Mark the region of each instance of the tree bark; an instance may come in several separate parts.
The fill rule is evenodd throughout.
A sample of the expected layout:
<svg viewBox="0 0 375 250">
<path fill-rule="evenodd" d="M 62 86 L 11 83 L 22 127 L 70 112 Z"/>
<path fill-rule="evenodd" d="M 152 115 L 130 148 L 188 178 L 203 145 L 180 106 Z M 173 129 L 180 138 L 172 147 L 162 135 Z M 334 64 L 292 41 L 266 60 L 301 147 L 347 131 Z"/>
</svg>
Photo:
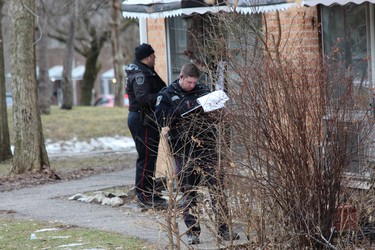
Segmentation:
<svg viewBox="0 0 375 250">
<path fill-rule="evenodd" d="M 37 39 L 37 53 L 39 70 L 38 79 L 39 79 L 38 84 L 39 97 L 38 102 L 41 114 L 50 114 L 51 96 L 51 84 L 48 71 L 49 67 L 48 58 L 48 37 L 47 33 L 48 23 L 48 19 L 45 7 L 41 1 L 38 0 L 39 4 L 37 9 L 39 17 L 38 30 L 39 31 Z"/>
<path fill-rule="evenodd" d="M 73 90 L 72 73 L 74 53 L 75 28 L 76 24 L 77 12 L 77 1 L 75 1 L 70 7 L 71 14 L 70 27 L 68 35 L 68 39 L 66 45 L 66 49 L 67 51 L 65 55 L 64 61 L 63 76 L 62 87 L 63 97 L 61 109 L 65 109 L 68 110 L 72 109 L 73 105 Z"/>
<path fill-rule="evenodd" d="M 98 71 L 96 67 L 97 59 L 99 55 L 99 52 L 93 51 L 92 50 L 92 54 L 89 55 L 86 59 L 85 67 L 86 67 L 80 87 L 81 87 L 81 96 L 80 105 L 85 106 L 91 106 L 92 102 L 92 98 L 93 90 L 94 85 L 97 74 Z"/>
<path fill-rule="evenodd" d="M 115 106 L 122 107 L 124 103 L 123 96 L 123 84 L 124 80 L 123 59 L 122 52 L 120 44 L 120 23 L 119 25 L 120 19 L 119 17 L 120 13 L 120 4 L 121 4 L 120 0 L 113 0 L 113 17 L 112 40 L 112 48 L 114 63 L 113 61 L 114 67 L 114 71 L 116 80 L 115 91 Z"/>
<path fill-rule="evenodd" d="M 9 15 L 10 19 L 10 39 L 12 78 L 12 91 L 14 100 L 13 109 L 15 137 L 15 143 L 13 165 L 11 171 L 14 174 L 20 174 L 28 172 L 44 172 L 50 174 L 52 173 L 51 177 L 57 177 L 51 169 L 47 153 L 45 146 L 39 107 L 38 106 L 37 86 L 36 82 L 35 51 L 34 41 L 35 37 L 34 25 L 35 21 L 35 0 L 10 1 Z"/>
<path fill-rule="evenodd" d="M 0 98 L 0 154 L 0 162 L 11 158 L 12 156 L 10 145 L 9 129 L 8 124 L 7 113 L 6 98 L 5 77 L 4 58 L 3 47 L 2 26 L 0 21 Z M 4 2 L 3 0 L 0 0 L 0 20 L 3 20 L 2 7 L 3 9 Z"/>
<path fill-rule="evenodd" d="M 83 106 L 91 106 L 92 102 L 92 92 L 97 75 L 100 67 L 97 65 L 100 52 L 105 42 L 109 36 L 109 32 L 104 33 L 98 38 L 95 37 L 96 31 L 91 28 L 90 33 L 93 38 L 90 44 L 89 51 L 86 55 L 86 59 L 85 70 L 81 84 L 81 97 L 80 104 Z"/>
</svg>

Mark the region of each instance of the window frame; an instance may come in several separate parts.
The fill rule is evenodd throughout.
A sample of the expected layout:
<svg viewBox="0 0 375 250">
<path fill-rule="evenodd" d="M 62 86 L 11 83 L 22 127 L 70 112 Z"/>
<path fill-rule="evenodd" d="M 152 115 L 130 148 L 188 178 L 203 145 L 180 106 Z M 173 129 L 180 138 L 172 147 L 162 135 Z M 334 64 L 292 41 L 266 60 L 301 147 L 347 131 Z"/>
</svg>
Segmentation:
<svg viewBox="0 0 375 250">
<path fill-rule="evenodd" d="M 375 14 L 374 7 L 375 9 L 375 4 L 368 3 L 364 3 L 360 4 L 349 3 L 349 4 L 343 5 L 336 4 L 332 6 L 326 6 L 322 5 L 319 12 L 321 21 L 322 53 L 323 59 L 327 53 L 326 50 L 326 44 L 325 42 L 328 38 L 325 37 L 325 20 L 324 11 L 335 6 L 340 6 L 344 7 L 350 4 L 357 6 L 364 5 L 366 9 L 367 20 L 366 21 L 366 27 L 367 55 L 371 57 L 367 62 L 368 67 L 367 68 L 367 88 L 374 93 L 375 87 Z M 353 86 L 358 86 L 354 81 L 353 82 Z M 330 47 L 334 47 L 334 44 L 331 44 Z M 353 80 L 355 79 L 352 73 Z"/>
<path fill-rule="evenodd" d="M 177 27 L 172 27 L 172 22 L 178 19 L 180 19 L 182 25 L 185 21 L 184 20 L 184 16 L 173 16 L 175 17 L 167 18 L 165 21 L 167 41 L 167 75 L 170 83 L 171 82 L 172 82 L 178 78 L 178 73 L 174 72 L 173 67 L 177 67 L 181 68 L 183 64 L 188 62 L 188 61 L 187 57 L 180 53 L 177 53 L 176 49 L 173 43 L 177 41 L 173 40 L 176 34 L 178 34 L 178 30 L 174 35 L 171 30 Z M 181 63 L 181 65 L 173 65 L 173 63 L 172 58 L 176 58 L 178 55 L 183 57 L 179 59 L 186 62 Z M 185 34 L 186 41 L 185 44 L 185 48 L 186 50 L 188 46 L 187 43 L 187 33 L 186 22 L 185 24 L 177 28 L 181 28 Z"/>
<path fill-rule="evenodd" d="M 367 3 L 361 3 L 365 6 L 366 18 L 366 46 L 367 56 L 370 56 L 370 60 L 367 60 L 367 83 L 363 84 L 369 93 L 369 100 L 373 95 L 372 105 L 375 105 L 375 51 L 375 4 Z M 365 131 L 359 130 L 361 131 L 357 131 L 358 135 L 351 135 L 352 138 L 357 138 L 356 141 L 350 142 L 358 148 L 358 152 L 364 155 L 361 157 L 359 153 L 356 159 L 354 159 L 348 163 L 348 169 L 346 173 L 349 176 L 355 176 L 366 179 L 372 174 L 372 169 L 365 169 L 369 164 L 374 166 L 375 160 L 375 146 L 372 138 L 375 133 L 374 128 L 369 135 L 368 148 L 360 148 L 365 146 L 360 138 Z M 325 23 L 330 21 L 325 19 L 324 11 L 333 7 L 331 6 L 321 6 L 320 10 L 321 26 L 322 48 L 322 55 L 325 60 L 327 52 L 326 45 L 325 29 L 326 27 Z M 352 122 L 353 126 L 365 116 L 363 115 L 370 116 L 366 118 L 368 123 L 366 126 L 374 126 L 375 109 L 373 114 L 370 113 L 364 114 L 365 110 L 352 110 L 347 112 L 358 112 L 357 115 L 359 115 L 358 120 L 354 119 Z M 353 80 L 351 84 L 353 89 L 357 90 L 359 85 L 355 83 L 355 73 L 353 73 L 348 77 L 352 77 Z M 343 31 L 347 31 L 348 27 L 343 27 Z M 357 92 L 352 92 L 353 96 L 357 96 Z M 331 48 L 336 44 L 332 44 L 327 45 Z M 358 4 L 350 3 L 351 5 L 360 6 Z M 343 63 L 347 64 L 346 57 Z M 328 116 L 322 119 L 330 119 Z M 336 94 L 340 95 L 339 92 Z M 345 118 L 342 122 L 344 122 Z"/>
</svg>

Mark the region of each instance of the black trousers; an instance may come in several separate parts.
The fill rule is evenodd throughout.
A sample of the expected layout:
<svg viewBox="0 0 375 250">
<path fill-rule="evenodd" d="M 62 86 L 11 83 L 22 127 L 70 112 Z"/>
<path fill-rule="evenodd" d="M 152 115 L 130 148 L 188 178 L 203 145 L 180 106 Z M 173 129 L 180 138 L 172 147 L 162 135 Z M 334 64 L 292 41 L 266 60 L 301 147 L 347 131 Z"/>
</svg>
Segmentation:
<svg viewBox="0 0 375 250">
<path fill-rule="evenodd" d="M 194 210 L 196 208 L 198 195 L 197 188 L 203 186 L 208 188 L 210 197 L 212 204 L 212 208 L 215 215 L 215 222 L 218 231 L 224 232 L 228 230 L 227 218 L 228 214 L 228 209 L 226 197 L 223 186 L 224 173 L 221 167 L 218 163 L 218 159 L 217 150 L 215 144 L 212 140 L 207 141 L 201 145 L 197 145 L 190 140 L 183 143 L 171 143 L 172 150 L 174 151 L 174 155 L 176 166 L 175 170 L 179 181 L 179 185 L 181 185 L 181 190 L 184 194 L 183 199 L 183 216 L 185 224 L 188 229 L 187 235 L 192 234 L 199 235 L 201 231 L 197 214 Z"/>
<path fill-rule="evenodd" d="M 135 143 L 136 150 L 138 154 L 136 162 L 136 168 L 135 185 L 137 193 L 138 199 L 143 200 L 151 200 L 152 196 L 154 193 L 154 182 L 153 178 L 155 174 L 157 156 L 158 150 L 158 146 L 160 135 L 157 126 L 147 125 L 148 126 L 143 125 L 140 112 L 129 112 L 128 117 L 128 126 L 130 130 Z"/>
</svg>

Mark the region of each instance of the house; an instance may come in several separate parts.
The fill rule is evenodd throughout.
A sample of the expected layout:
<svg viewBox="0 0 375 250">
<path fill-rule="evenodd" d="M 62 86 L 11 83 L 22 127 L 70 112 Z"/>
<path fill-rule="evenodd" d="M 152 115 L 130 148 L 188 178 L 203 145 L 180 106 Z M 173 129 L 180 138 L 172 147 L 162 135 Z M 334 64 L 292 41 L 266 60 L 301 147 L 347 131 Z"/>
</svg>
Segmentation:
<svg viewBox="0 0 375 250">
<path fill-rule="evenodd" d="M 52 105 L 56 105 L 61 106 L 62 102 L 62 85 L 61 87 L 63 76 L 62 78 L 63 70 L 63 65 L 55 65 L 48 69 L 48 73 L 51 84 L 50 90 L 51 92 L 51 97 Z M 79 83 L 83 78 L 83 74 L 85 70 L 85 65 L 80 65 L 72 69 L 73 93 L 73 105 L 78 105 L 79 103 L 80 92 Z M 10 89 L 7 92 L 7 99 L 11 100 L 12 96 L 10 90 L 11 86 L 11 75 L 9 72 L 6 76 L 6 89 Z M 38 65 L 36 69 L 37 73 L 37 78 L 39 73 L 39 69 Z"/>
<path fill-rule="evenodd" d="M 62 88 L 61 86 L 62 82 L 63 66 L 61 65 L 55 65 L 48 70 L 49 77 L 51 81 L 52 85 L 51 91 L 52 100 L 52 104 L 60 106 L 62 102 Z M 85 70 L 85 66 L 84 65 L 80 65 L 72 69 L 72 73 L 73 89 L 73 105 L 77 105 L 79 103 L 79 99 L 80 93 L 79 83 L 83 78 L 83 74 Z"/>
<path fill-rule="evenodd" d="M 115 89 L 114 87 L 116 83 L 116 79 L 115 75 L 114 68 L 112 68 L 104 72 L 100 75 L 100 95 L 103 96 L 111 96 L 111 98 L 114 98 Z M 126 93 L 123 95 L 124 99 L 124 105 L 127 107 L 129 105 L 129 101 L 128 96 Z M 124 64 L 123 69 L 125 72 L 125 66 Z"/>
<path fill-rule="evenodd" d="M 210 15 L 220 12 L 237 12 L 244 15 L 261 16 L 260 30 L 267 28 L 271 35 L 281 29 L 287 35 L 276 41 L 286 54 L 296 46 L 301 46 L 300 52 L 312 62 L 326 60 L 326 55 L 338 50 L 345 52 L 338 54 L 337 61 L 346 66 L 343 76 L 347 89 L 331 88 L 335 95 L 339 95 L 344 91 L 352 93 L 361 91 L 366 94 L 365 102 L 374 108 L 375 80 L 375 1 L 353 0 L 218 0 L 142 0 L 128 0 L 123 2 L 123 17 L 139 18 L 140 26 L 140 41 L 152 44 L 156 52 L 156 69 L 166 82 L 171 82 L 177 78 L 180 69 L 183 64 L 192 60 L 199 62 L 199 57 L 194 42 L 205 42 L 202 26 L 206 25 Z M 343 115 L 336 111 L 335 121 L 330 114 L 331 102 L 325 102 L 322 106 L 328 110 L 327 115 L 318 114 L 313 123 L 295 116 L 285 122 L 288 110 L 283 113 L 275 130 L 288 131 L 279 137 L 298 146 L 283 144 L 270 154 L 270 158 L 260 157 L 261 167 L 240 168 L 242 163 L 246 165 L 251 159 L 247 161 L 241 158 L 236 166 L 244 171 L 248 170 L 256 172 L 256 178 L 248 178 L 250 187 L 240 186 L 246 193 L 256 189 L 256 183 L 261 179 L 261 186 L 274 186 L 277 192 L 273 193 L 272 188 L 259 196 L 283 196 L 284 190 L 290 206 L 286 205 L 285 214 L 293 214 L 292 219 L 282 216 L 282 226 L 288 232 L 287 225 L 301 220 L 312 226 L 303 233 L 303 227 L 296 226 L 299 235 L 306 239 L 309 233 L 314 232 L 313 243 L 319 233 L 325 235 L 324 242 L 332 237 L 333 223 L 337 231 L 357 231 L 359 215 L 370 218 L 374 217 L 373 194 L 361 197 L 366 203 L 353 198 L 355 193 L 365 193 L 373 185 L 367 181 L 373 173 L 375 158 L 375 136 L 374 131 L 366 135 L 357 125 L 362 126 L 363 110 L 353 108 Z M 314 123 L 318 139 L 302 145 L 302 137 L 288 130 L 295 120 L 307 127 Z M 247 115 L 242 126 L 244 131 L 251 129 L 251 125 L 266 124 L 259 130 L 266 149 L 275 134 L 262 133 L 266 130 L 269 123 L 254 123 L 246 121 Z M 374 127 L 374 113 L 366 122 L 367 127 Z M 244 145 L 256 151 L 264 149 L 251 143 Z M 242 135 L 249 135 L 244 133 L 239 135 L 244 143 L 253 139 Z M 242 210 L 250 207 L 251 213 L 256 213 L 256 208 L 246 203 Z M 367 145 L 362 144 L 364 136 L 370 141 Z M 263 104 L 270 94 L 264 90 L 266 98 L 261 100 Z M 264 217 L 265 224 L 274 222 Z M 333 68 L 330 73 L 334 74 L 340 71 Z M 305 86 L 307 81 L 301 81 L 300 86 Z M 343 170 L 347 178 L 341 178 Z M 256 218 L 264 216 L 262 211 Z M 300 106 L 291 104 L 297 110 Z M 286 247 L 292 240 L 281 246 Z M 304 101 L 317 101 L 312 98 Z M 334 136 L 336 140 L 326 139 Z M 292 97 L 296 88 L 292 88 Z M 261 114 L 264 109 L 259 108 Z M 373 237 L 373 231 L 369 234 Z M 336 133 L 332 136 L 331 131 Z M 269 210 L 275 209 L 271 206 Z"/>
<path fill-rule="evenodd" d="M 127 18 L 139 18 L 140 34 L 140 43 L 144 42 L 152 44 L 156 52 L 156 69 L 160 76 L 167 82 L 177 79 L 180 67 L 190 59 L 184 55 L 184 52 L 193 50 L 189 45 L 188 30 L 186 26 L 190 22 L 194 22 L 194 14 L 216 13 L 220 11 L 232 11 L 232 5 L 221 4 L 207 5 L 204 0 L 197 1 L 171 0 L 158 1 L 148 0 L 142 2 L 142 4 L 135 0 L 128 0 L 123 2 L 123 16 Z M 267 2 L 263 5 L 254 7 L 249 5 L 243 1 L 237 7 L 237 11 L 246 14 L 267 12 L 279 10 L 285 10 L 297 4 L 281 0 L 269 0 L 267 1 L 255 1 L 258 2 Z"/>
<path fill-rule="evenodd" d="M 141 2 L 136 0 L 125 0 L 122 7 L 124 18 L 138 18 L 140 25 L 140 42 L 150 43 L 155 48 L 156 60 L 156 70 L 166 82 L 171 82 L 178 77 L 179 71 L 182 65 L 187 62 L 198 59 L 193 53 L 195 49 L 193 39 L 190 34 L 197 34 L 201 32 L 202 21 L 206 15 L 222 12 L 231 12 L 235 11 L 242 14 L 256 15 L 260 13 L 265 14 L 268 24 L 272 29 L 273 21 L 278 14 L 281 21 L 281 29 L 288 29 L 288 38 L 282 37 L 281 43 L 285 42 L 282 46 L 294 46 L 293 39 L 298 39 L 304 48 L 303 52 L 307 58 L 323 58 L 325 53 L 329 53 L 338 46 L 346 53 L 343 62 L 351 67 L 347 73 L 351 78 L 353 89 L 358 88 L 365 89 L 372 100 L 369 104 L 373 106 L 375 114 L 375 6 L 375 0 L 366 1 L 360 0 L 263 0 L 252 1 L 240 0 L 217 1 L 199 0 L 145 0 Z M 353 171 L 359 171 L 359 164 L 353 164 Z M 204 17 L 199 19 L 194 18 L 197 16 Z"/>
<path fill-rule="evenodd" d="M 313 30 L 313 32 L 307 32 L 306 36 L 309 40 L 309 49 L 312 53 L 319 54 L 321 49 L 328 52 L 335 46 L 338 37 L 349 36 L 352 43 L 344 45 L 349 52 L 347 60 L 355 64 L 354 74 L 357 82 L 364 74 L 369 87 L 374 88 L 372 80 L 375 76 L 375 53 L 374 0 L 368 1 L 356 0 L 352 1 L 346 0 L 298 0 L 294 1 L 284 0 L 233 1 L 214 1 L 158 0 L 146 0 L 141 2 L 134 0 L 123 1 L 123 16 L 129 18 L 139 18 L 140 24 L 140 42 L 148 42 L 156 48 L 157 62 L 157 70 L 168 83 L 176 77 L 176 72 L 187 59 L 182 53 L 189 50 L 187 31 L 186 27 L 188 18 L 195 14 L 215 13 L 221 11 L 231 11 L 235 8 L 237 12 L 245 14 L 267 13 L 270 18 L 274 15 L 275 11 L 279 11 L 282 19 L 288 20 L 287 16 L 291 16 L 287 10 L 292 10 L 298 12 L 297 18 L 302 22 L 309 23 L 310 27 L 306 26 L 306 30 Z M 367 61 L 362 60 L 370 55 L 371 59 Z M 214 2 L 211 5 L 205 2 Z M 296 25 L 299 20 L 295 20 Z"/>
<path fill-rule="evenodd" d="M 111 68 L 101 74 L 100 77 L 100 93 L 103 95 L 114 95 L 114 91 L 113 86 L 116 82 L 114 68 Z M 125 66 L 123 66 L 123 70 L 125 71 Z"/>
</svg>

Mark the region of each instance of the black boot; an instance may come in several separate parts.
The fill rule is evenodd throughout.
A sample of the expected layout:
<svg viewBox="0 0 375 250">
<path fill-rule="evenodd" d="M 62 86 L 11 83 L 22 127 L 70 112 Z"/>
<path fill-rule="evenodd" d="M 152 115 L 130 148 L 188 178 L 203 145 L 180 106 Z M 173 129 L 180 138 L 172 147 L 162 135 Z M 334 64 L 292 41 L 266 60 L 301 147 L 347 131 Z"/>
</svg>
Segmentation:
<svg viewBox="0 0 375 250">
<path fill-rule="evenodd" d="M 200 242 L 199 235 L 195 234 L 189 234 L 187 235 L 188 239 L 188 245 L 192 245 L 199 244 Z"/>
<path fill-rule="evenodd" d="M 227 224 L 223 224 L 225 225 L 221 225 L 218 230 L 218 236 L 222 239 L 226 241 L 235 240 L 239 240 L 240 238 L 240 237 L 239 233 L 233 232 L 231 234 L 229 228 Z"/>
</svg>

